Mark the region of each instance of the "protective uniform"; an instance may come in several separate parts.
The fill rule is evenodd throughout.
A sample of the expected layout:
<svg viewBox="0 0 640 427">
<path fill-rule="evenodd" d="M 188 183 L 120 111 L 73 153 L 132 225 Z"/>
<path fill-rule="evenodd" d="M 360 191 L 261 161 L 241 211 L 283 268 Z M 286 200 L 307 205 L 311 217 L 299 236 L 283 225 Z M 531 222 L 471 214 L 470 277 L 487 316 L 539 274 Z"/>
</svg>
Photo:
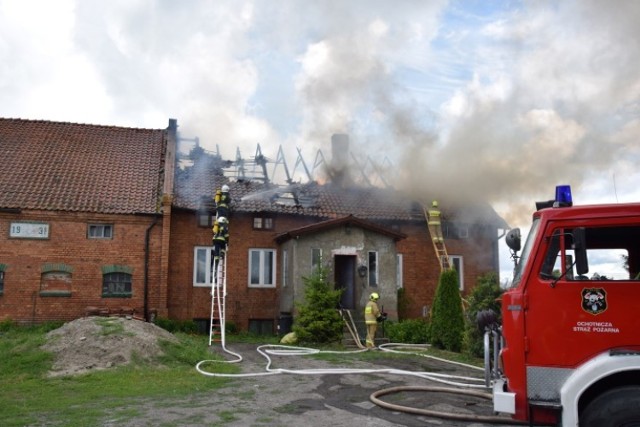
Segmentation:
<svg viewBox="0 0 640 427">
<path fill-rule="evenodd" d="M 229 207 L 231 202 L 231 198 L 229 192 L 229 185 L 223 185 L 222 188 L 216 191 L 216 194 L 214 199 L 216 203 L 216 214 L 217 218 L 229 218 Z"/>
<path fill-rule="evenodd" d="M 434 200 L 432 203 L 432 207 L 428 211 L 428 224 L 431 236 L 434 242 L 439 243 L 443 242 L 441 227 L 441 213 L 438 207 L 438 202 Z"/>
<path fill-rule="evenodd" d="M 217 267 L 219 260 L 225 256 L 227 249 L 229 237 L 229 233 L 228 222 L 224 216 L 215 221 L 212 229 L 213 233 L 213 264 L 214 271 L 217 271 Z"/>
<path fill-rule="evenodd" d="M 375 348 L 375 336 L 377 328 L 378 319 L 380 315 L 380 311 L 376 302 L 379 298 L 378 294 L 374 292 L 370 296 L 370 300 L 365 307 L 364 315 L 367 329 L 366 342 L 366 348 Z"/>
</svg>

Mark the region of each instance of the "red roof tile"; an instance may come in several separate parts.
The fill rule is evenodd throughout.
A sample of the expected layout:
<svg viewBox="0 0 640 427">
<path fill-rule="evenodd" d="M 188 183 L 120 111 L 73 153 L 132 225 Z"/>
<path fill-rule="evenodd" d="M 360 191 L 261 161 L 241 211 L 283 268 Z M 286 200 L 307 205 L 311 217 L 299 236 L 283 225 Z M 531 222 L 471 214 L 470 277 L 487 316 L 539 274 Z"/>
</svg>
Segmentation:
<svg viewBox="0 0 640 427">
<path fill-rule="evenodd" d="M 0 176 L 0 208 L 94 212 L 107 213 L 156 213 L 162 186 L 164 153 L 166 130 L 143 129 L 70 123 L 0 118 L 0 150 L 3 160 L 3 172 Z"/>
</svg>

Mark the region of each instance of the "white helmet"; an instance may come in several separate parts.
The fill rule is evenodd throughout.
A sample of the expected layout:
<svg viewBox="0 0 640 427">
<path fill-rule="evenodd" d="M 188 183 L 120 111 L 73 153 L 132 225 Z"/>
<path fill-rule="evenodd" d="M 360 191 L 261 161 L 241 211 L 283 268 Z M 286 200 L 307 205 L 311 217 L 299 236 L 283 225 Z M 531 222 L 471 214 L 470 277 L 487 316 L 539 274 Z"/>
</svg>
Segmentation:
<svg viewBox="0 0 640 427">
<path fill-rule="evenodd" d="M 222 224 L 228 223 L 228 221 L 226 217 L 219 217 L 217 221 Z"/>
<path fill-rule="evenodd" d="M 225 184 L 226 185 L 223 185 L 221 189 L 223 193 L 224 192 L 229 192 L 229 186 Z"/>
</svg>

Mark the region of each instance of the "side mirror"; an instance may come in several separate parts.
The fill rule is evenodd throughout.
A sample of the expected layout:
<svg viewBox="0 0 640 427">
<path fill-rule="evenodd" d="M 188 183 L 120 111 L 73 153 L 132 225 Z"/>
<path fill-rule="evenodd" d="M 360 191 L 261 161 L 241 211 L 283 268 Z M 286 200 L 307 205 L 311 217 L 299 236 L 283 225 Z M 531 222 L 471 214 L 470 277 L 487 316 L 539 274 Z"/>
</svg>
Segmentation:
<svg viewBox="0 0 640 427">
<path fill-rule="evenodd" d="M 521 234 L 519 228 L 514 228 L 509 231 L 505 238 L 506 245 L 515 252 L 520 251 L 521 247 Z"/>
<path fill-rule="evenodd" d="M 586 231 L 584 227 L 578 227 L 573 230 L 573 248 L 575 253 L 576 261 L 576 271 L 578 275 L 583 275 L 587 274 L 589 270 L 586 249 Z"/>
</svg>

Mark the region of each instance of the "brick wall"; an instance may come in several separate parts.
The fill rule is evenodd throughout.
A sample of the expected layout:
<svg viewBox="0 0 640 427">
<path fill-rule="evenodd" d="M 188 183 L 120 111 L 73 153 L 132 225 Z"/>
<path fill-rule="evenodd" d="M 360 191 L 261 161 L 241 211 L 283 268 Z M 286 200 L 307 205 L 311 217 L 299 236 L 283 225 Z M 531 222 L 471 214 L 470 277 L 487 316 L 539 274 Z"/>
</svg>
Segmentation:
<svg viewBox="0 0 640 427">
<path fill-rule="evenodd" d="M 0 319 L 10 319 L 23 323 L 35 323 L 53 320 L 72 320 L 84 315 L 88 306 L 117 313 L 123 308 L 138 311 L 141 315 L 144 304 L 145 232 L 153 221 L 153 217 L 146 216 L 48 212 L 42 211 L 24 211 L 19 214 L 0 213 L 0 264 L 6 264 L 4 290 L 0 298 Z M 102 267 L 109 265 L 127 266 L 132 269 L 132 296 L 128 298 L 102 298 Z M 161 280 L 159 266 L 162 226 L 152 228 L 150 243 L 148 279 L 150 291 L 150 308 L 162 309 L 163 298 L 156 290 Z M 49 224 L 49 238 L 45 240 L 9 238 L 10 223 L 17 222 L 41 222 Z M 50 265 L 62 266 L 69 272 L 64 281 L 71 280 L 66 286 L 59 282 L 52 288 L 51 277 L 44 277 L 46 288 L 42 290 L 43 266 Z M 113 224 L 113 239 L 87 239 L 88 223 Z"/>
</svg>

